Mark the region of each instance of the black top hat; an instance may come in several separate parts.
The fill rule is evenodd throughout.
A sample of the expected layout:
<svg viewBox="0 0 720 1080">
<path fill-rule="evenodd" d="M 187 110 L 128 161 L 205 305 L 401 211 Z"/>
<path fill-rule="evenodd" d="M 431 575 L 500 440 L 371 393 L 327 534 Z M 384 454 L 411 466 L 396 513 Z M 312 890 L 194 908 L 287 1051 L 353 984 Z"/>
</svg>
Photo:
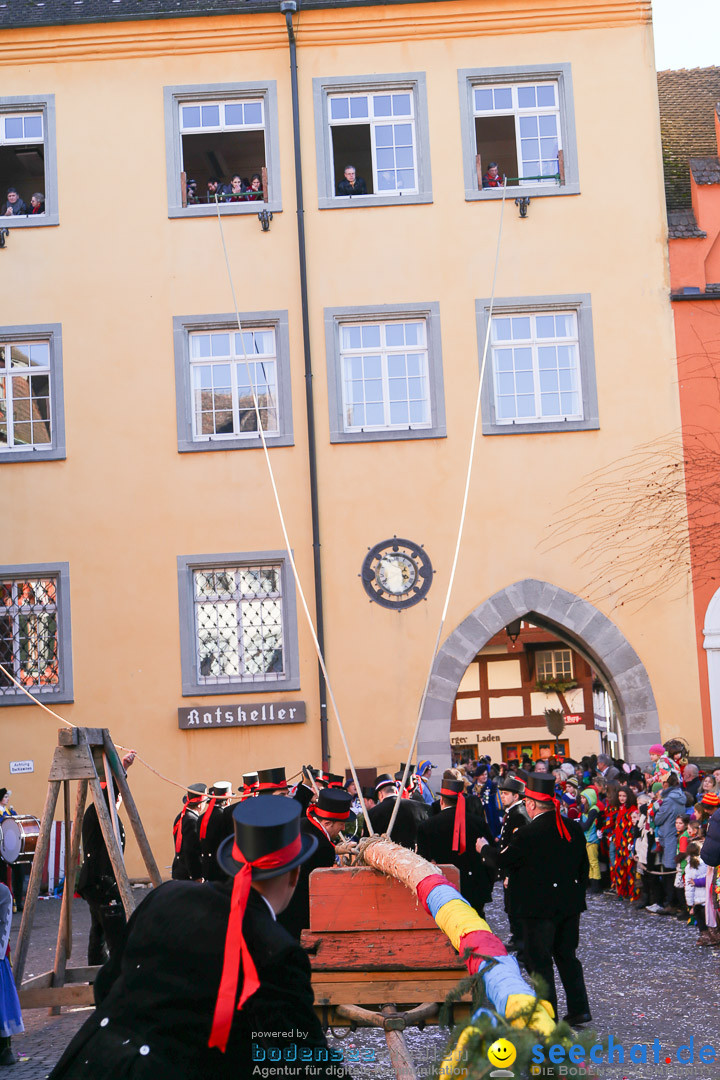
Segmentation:
<svg viewBox="0 0 720 1080">
<path fill-rule="evenodd" d="M 519 778 L 508 776 L 499 781 L 497 786 L 499 790 L 504 790 L 522 795 L 525 791 L 525 783 Z"/>
<path fill-rule="evenodd" d="M 279 768 L 275 768 L 259 770 L 257 774 L 258 790 L 260 794 L 278 790 L 287 791 L 287 783 L 284 766 Z"/>
<path fill-rule="evenodd" d="M 344 782 L 344 778 L 341 774 L 336 774 L 329 773 L 327 774 L 328 784 L 329 788 L 342 788 Z"/>
<path fill-rule="evenodd" d="M 552 774 L 542 773 L 530 773 L 527 778 L 526 785 L 526 792 L 527 796 L 531 797 L 535 794 L 551 798 L 555 796 L 555 779 Z"/>
<path fill-rule="evenodd" d="M 443 779 L 440 794 L 446 798 L 456 798 L 464 792 L 465 788 L 464 781 L 453 779 Z"/>
<path fill-rule="evenodd" d="M 189 785 L 184 800 L 192 803 L 201 801 L 202 797 L 206 796 L 207 792 L 207 786 L 203 783 L 195 783 Z"/>
<path fill-rule="evenodd" d="M 252 867 L 252 880 L 265 880 L 285 873 L 307 860 L 317 847 L 317 838 L 300 832 L 301 808 L 294 800 L 262 795 L 237 805 L 232 814 L 235 835 L 225 839 L 218 848 L 217 857 L 219 865 L 228 875 L 233 876 L 242 869 L 244 862 L 234 856 L 236 849 L 250 865 L 261 859 L 277 855 L 280 864 L 270 868 Z"/>
<path fill-rule="evenodd" d="M 314 777 L 318 788 L 327 788 L 330 782 L 330 773 L 323 771 L 313 771 Z"/>
<path fill-rule="evenodd" d="M 353 799 L 345 790 L 334 788 L 319 791 L 318 799 L 313 810 L 318 817 L 331 821 L 336 820 L 347 821 L 350 815 L 350 808 Z"/>
<path fill-rule="evenodd" d="M 374 790 L 379 791 L 384 787 L 389 786 L 395 787 L 396 782 L 390 774 L 382 774 L 377 777 Z"/>
</svg>

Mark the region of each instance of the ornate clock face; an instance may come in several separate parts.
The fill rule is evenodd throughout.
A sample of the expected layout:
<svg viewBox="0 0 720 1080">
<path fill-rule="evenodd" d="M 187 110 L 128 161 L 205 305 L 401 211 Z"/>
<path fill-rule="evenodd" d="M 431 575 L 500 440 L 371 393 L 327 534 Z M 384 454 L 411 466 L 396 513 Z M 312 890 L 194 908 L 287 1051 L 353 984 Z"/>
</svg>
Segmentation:
<svg viewBox="0 0 720 1080">
<path fill-rule="evenodd" d="M 421 546 L 407 540 L 394 538 L 378 544 L 369 550 L 362 567 L 361 576 L 364 588 L 372 600 L 386 607 L 401 610 L 418 602 L 426 596 L 432 581 L 433 570 L 429 558 Z"/>
</svg>

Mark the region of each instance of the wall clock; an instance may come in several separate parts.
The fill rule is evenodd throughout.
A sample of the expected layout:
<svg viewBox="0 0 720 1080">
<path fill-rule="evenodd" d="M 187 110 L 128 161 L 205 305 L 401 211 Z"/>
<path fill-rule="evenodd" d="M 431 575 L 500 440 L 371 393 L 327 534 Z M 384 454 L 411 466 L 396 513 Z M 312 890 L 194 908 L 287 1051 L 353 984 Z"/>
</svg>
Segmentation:
<svg viewBox="0 0 720 1080">
<path fill-rule="evenodd" d="M 434 571 L 429 558 L 423 547 L 408 540 L 394 537 L 370 548 L 364 560 L 360 574 L 364 588 L 371 600 L 387 608 L 402 610 L 424 599 L 430 587 Z"/>
</svg>

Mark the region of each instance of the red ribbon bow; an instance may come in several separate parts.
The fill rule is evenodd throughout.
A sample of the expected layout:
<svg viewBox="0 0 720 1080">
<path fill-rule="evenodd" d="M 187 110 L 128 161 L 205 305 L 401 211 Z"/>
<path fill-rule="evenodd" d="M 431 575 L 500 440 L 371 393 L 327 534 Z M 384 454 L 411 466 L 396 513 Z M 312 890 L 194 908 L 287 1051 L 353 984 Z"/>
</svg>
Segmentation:
<svg viewBox="0 0 720 1080">
<path fill-rule="evenodd" d="M 276 852 L 259 858 L 252 862 L 247 860 L 235 842 L 232 849 L 233 860 L 244 864 L 234 878 L 225 945 L 222 974 L 217 997 L 208 1047 L 217 1047 L 224 1053 L 227 1046 L 235 1011 L 239 1011 L 247 999 L 259 989 L 260 983 L 256 968 L 243 935 L 242 926 L 252 880 L 252 869 L 275 869 L 291 861 L 301 850 L 302 840 L 299 834 L 290 844 Z M 243 987 L 238 1001 L 235 1007 L 241 958 L 243 974 Z"/>
<path fill-rule="evenodd" d="M 560 802 L 556 797 L 548 795 L 536 791 L 526 790 L 526 796 L 536 801 L 547 802 L 552 802 L 555 809 L 556 823 L 559 833 L 566 841 L 570 841 L 571 837 L 560 812 Z"/>
</svg>

